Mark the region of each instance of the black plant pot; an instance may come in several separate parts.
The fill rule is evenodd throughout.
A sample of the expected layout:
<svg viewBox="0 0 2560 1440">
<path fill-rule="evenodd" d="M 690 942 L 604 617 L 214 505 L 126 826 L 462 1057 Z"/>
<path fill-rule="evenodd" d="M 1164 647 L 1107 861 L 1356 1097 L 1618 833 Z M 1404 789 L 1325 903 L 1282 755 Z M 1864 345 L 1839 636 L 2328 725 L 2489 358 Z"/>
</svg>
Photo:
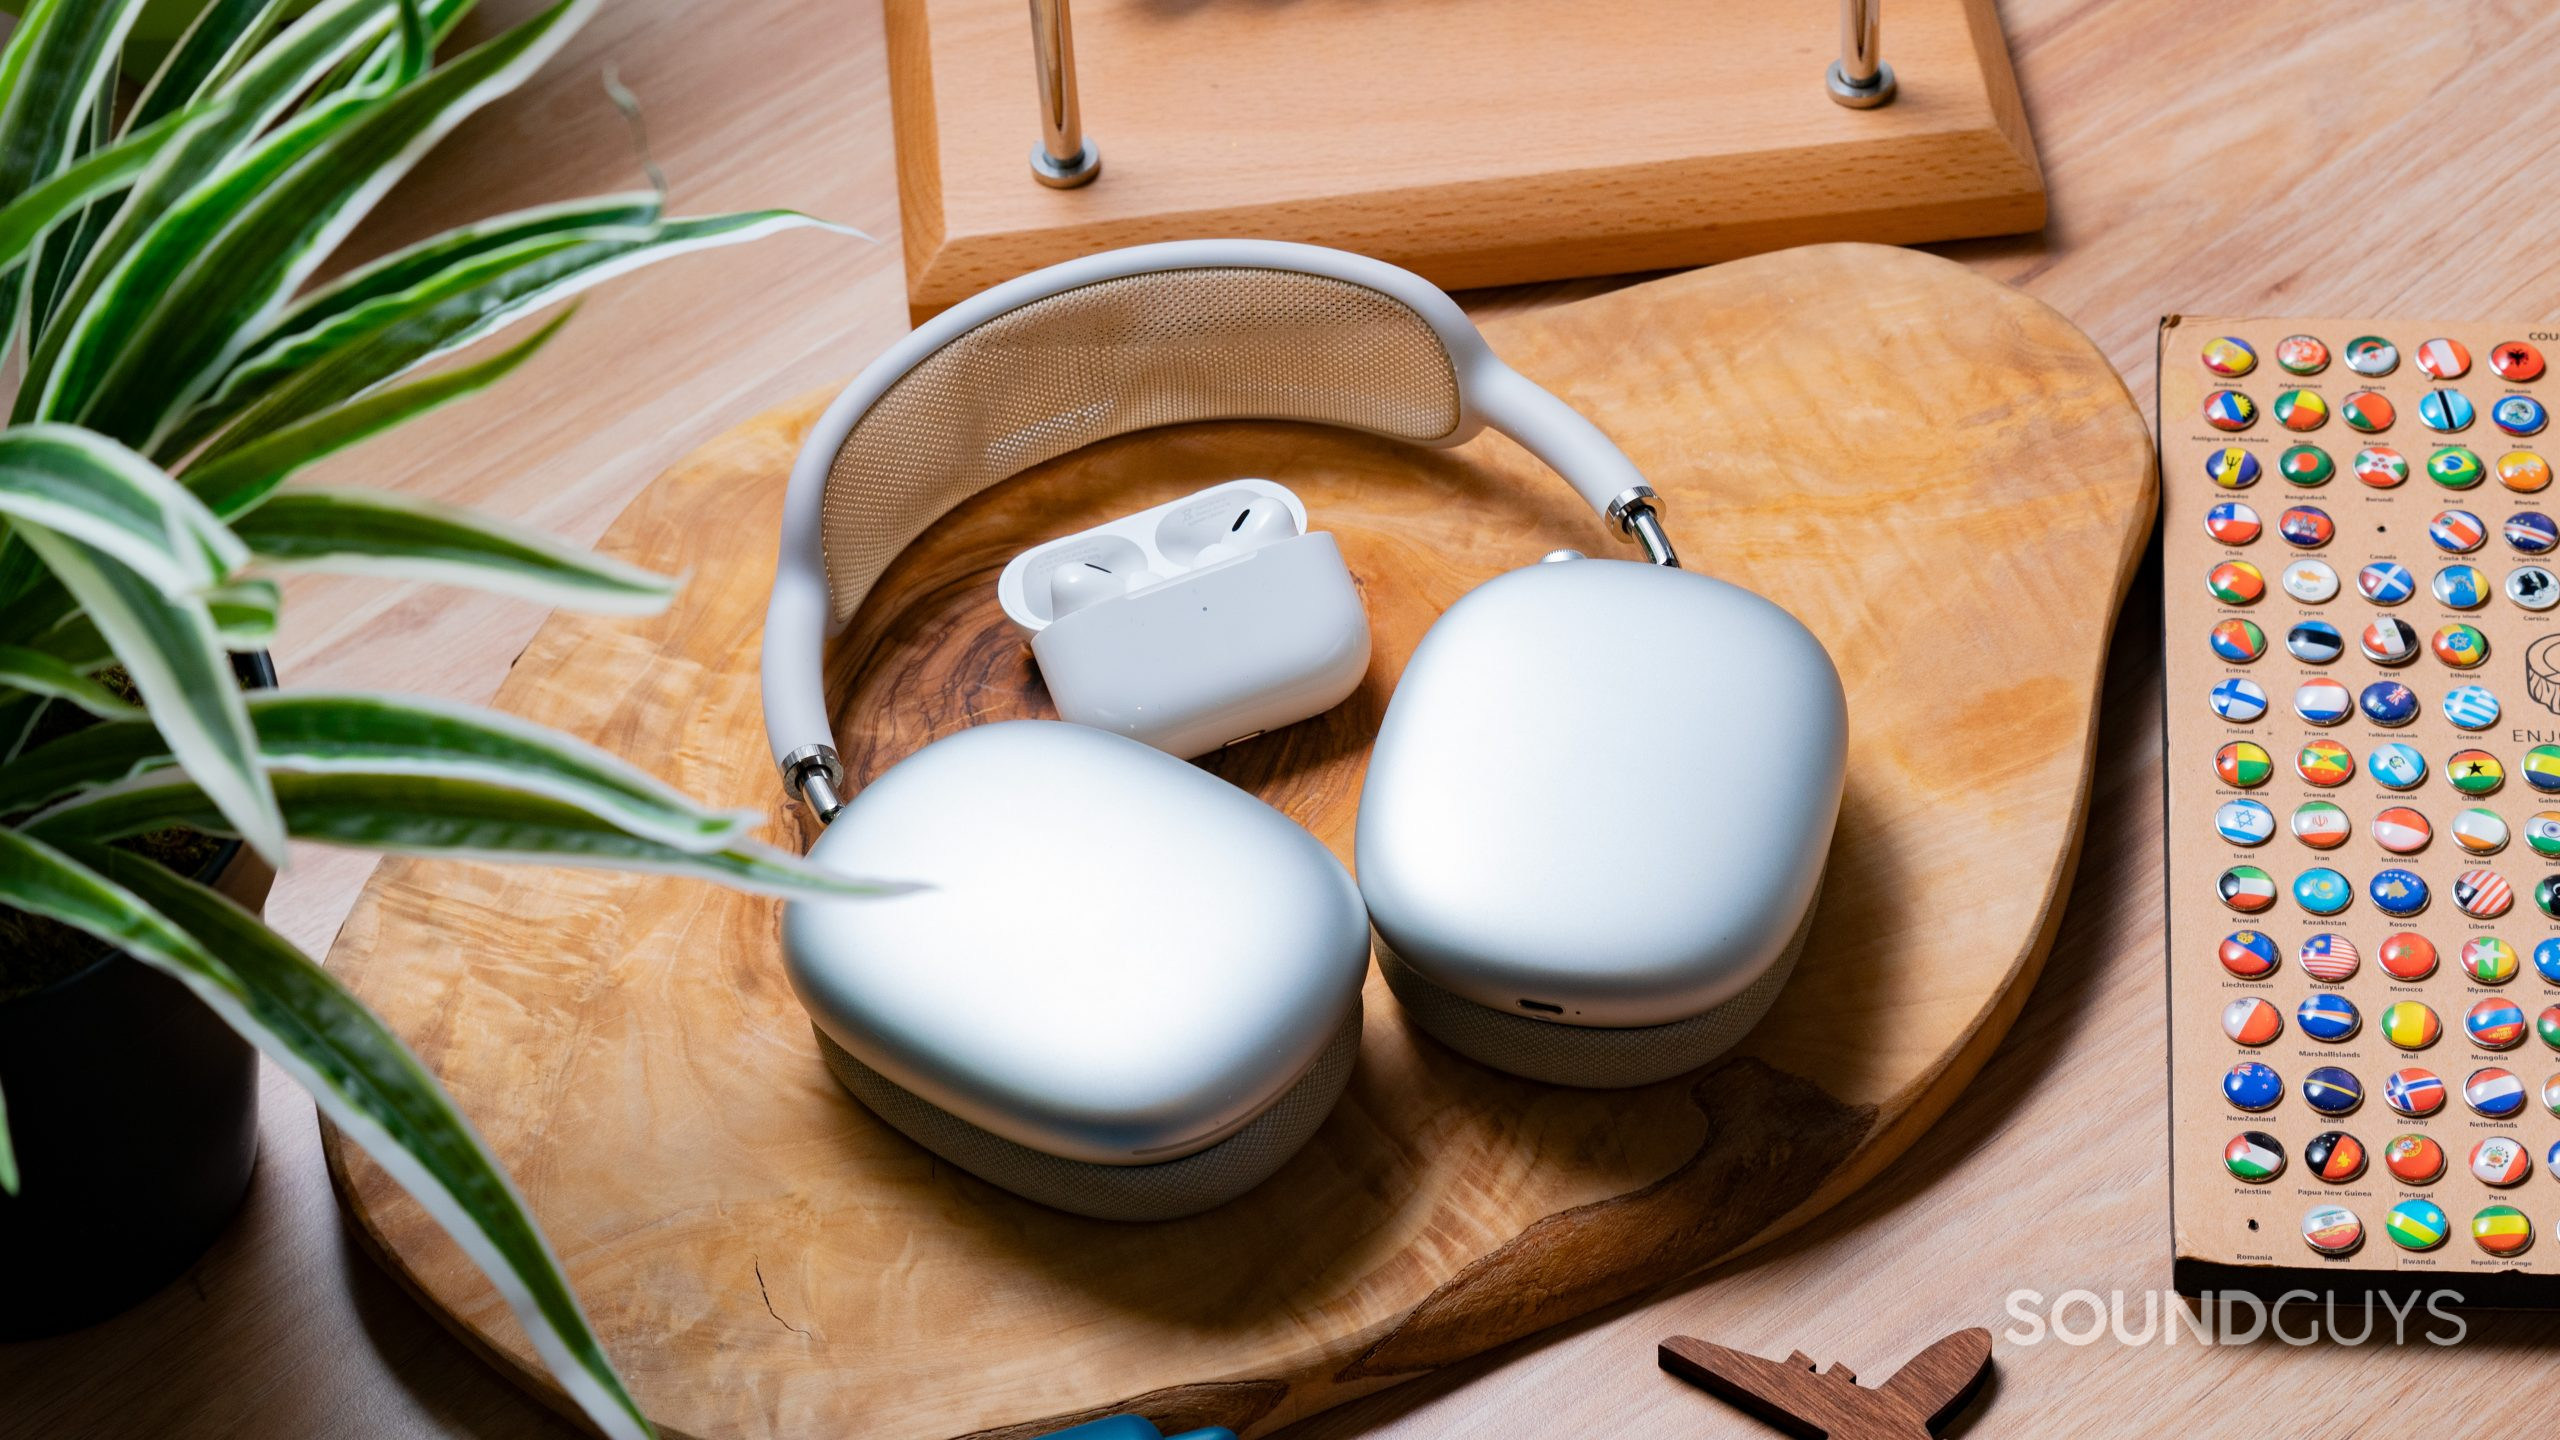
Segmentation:
<svg viewBox="0 0 2560 1440">
<path fill-rule="evenodd" d="M 17 1196 L 0 1195 L 0 1341 L 57 1334 L 103 1320 L 136 1303 L 177 1277 L 221 1234 L 245 1196 L 257 1150 L 256 1053 L 175 979 L 123 954 L 113 954 L 41 990 L 0 1003 L 0 1087 L 22 1182 Z M 223 846 L 197 877 L 254 906 L 272 874 L 235 842 Z M 274 673 L 263 655 L 240 658 L 244 680 L 272 686 Z"/>
</svg>

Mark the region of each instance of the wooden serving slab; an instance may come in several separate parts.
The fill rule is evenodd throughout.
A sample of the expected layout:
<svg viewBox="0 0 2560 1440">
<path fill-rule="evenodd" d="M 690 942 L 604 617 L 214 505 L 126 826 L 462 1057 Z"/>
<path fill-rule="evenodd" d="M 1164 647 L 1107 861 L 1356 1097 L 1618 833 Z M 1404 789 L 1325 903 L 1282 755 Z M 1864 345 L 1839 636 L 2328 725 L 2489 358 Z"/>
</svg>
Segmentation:
<svg viewBox="0 0 2560 1440">
<path fill-rule="evenodd" d="M 1373 976 L 1361 1063 L 1341 1107 L 1273 1182 L 1210 1215 L 1148 1227 L 1081 1220 L 1027 1204 L 941 1164 L 861 1110 L 829 1080 L 779 966 L 776 903 L 644 876 L 386 860 L 337 941 L 332 966 L 418 1049 L 512 1169 L 640 1400 L 672 1435 L 1020 1437 L 1113 1409 L 1255 1433 L 1675 1279 L 1803 1223 L 1878 1173 L 1949 1103 L 2009 1026 L 2050 942 L 2081 830 L 2105 640 L 2152 521 L 2155 485 L 2147 427 L 2099 352 L 2057 312 L 1945 261 L 1892 248 L 1831 246 L 1777 253 L 1490 323 L 1494 348 L 1610 430 L 1663 491 L 1687 563 L 1774 596 L 1820 633 L 1846 677 L 1852 726 L 1848 795 L 1816 932 L 1795 981 L 1740 1054 L 1693 1077 L 1628 1092 L 1566 1091 L 1488 1073 L 1415 1034 Z M 1002 562 L 1031 543 L 1240 474 L 1282 480 L 1339 539 L 1371 609 L 1376 656 L 1363 689 L 1334 712 L 1213 757 L 1210 766 L 1306 823 L 1347 858 L 1367 744 L 1405 657 L 1430 620 L 1473 584 L 1558 546 L 1628 553 L 1559 481 L 1499 437 L 1436 453 L 1302 425 L 1220 423 L 1127 437 L 1061 459 L 968 503 L 895 565 L 834 654 L 839 739 L 857 779 L 962 726 L 1047 710 L 1024 644 L 994 602 Z M 784 476 L 820 396 L 743 424 L 661 477 L 614 525 L 605 550 L 694 578 L 675 609 L 647 622 L 553 617 L 500 688 L 498 704 L 638 759 L 695 794 L 767 807 L 793 836 L 760 731 L 755 664 Z M 344 1204 L 390 1266 L 462 1334 L 537 1392 L 552 1390 L 493 1291 L 383 1174 L 333 1135 L 329 1149 Z"/>
</svg>

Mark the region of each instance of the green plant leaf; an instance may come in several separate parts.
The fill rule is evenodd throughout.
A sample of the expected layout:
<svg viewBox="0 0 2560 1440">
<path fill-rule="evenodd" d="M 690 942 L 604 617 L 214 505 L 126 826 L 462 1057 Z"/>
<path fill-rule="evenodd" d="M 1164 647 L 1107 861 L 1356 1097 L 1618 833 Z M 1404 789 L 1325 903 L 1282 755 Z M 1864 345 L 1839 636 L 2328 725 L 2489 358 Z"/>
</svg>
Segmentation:
<svg viewBox="0 0 2560 1440">
<path fill-rule="evenodd" d="M 65 701 L 105 720 L 133 722 L 148 732 L 149 726 L 140 718 L 144 712 L 124 701 L 107 687 L 53 656 L 23 647 L 0 645 L 0 687 Z M 0 790 L 6 790 L 6 781 L 0 781 Z"/>
<path fill-rule="evenodd" d="M 201 592 L 222 649 L 236 653 L 263 650 L 273 644 L 280 620 L 281 590 L 273 580 L 248 576 Z M 102 668 L 116 660 L 112 649 L 91 620 L 79 614 L 68 594 L 48 578 L 42 599 L 20 602 L 31 608 L 41 603 L 44 623 L 24 627 L 28 647 L 84 673 Z"/>
<path fill-rule="evenodd" d="M 192 592 L 217 582 L 247 560 L 247 550 L 195 495 L 145 459 L 113 441 L 75 427 L 39 423 L 0 430 L 0 516 L 12 521 L 18 538 L 31 541 L 38 528 L 81 541 L 111 556 L 171 592 Z"/>
<path fill-rule="evenodd" d="M 865 897 L 907 893 L 911 885 L 838 876 L 796 856 L 742 840 L 708 851 L 685 851 L 621 829 L 612 817 L 509 783 L 351 770 L 280 772 L 270 776 L 287 831 L 297 839 L 369 850 L 661 873 L 708 880 L 740 889 L 776 895 Z M 229 822 L 184 772 L 162 769 L 83 793 L 34 815 L 22 828 L 47 841 L 110 840 L 175 825 L 230 834 Z"/>
<path fill-rule="evenodd" d="M 180 762 L 203 785 L 209 811 L 218 807 L 228 826 L 271 863 L 282 862 L 285 828 L 260 761 L 240 690 L 203 599 L 193 595 L 168 595 L 106 553 L 39 527 L 20 527 L 21 532 L 110 645 L 138 689 L 151 718 Z"/>
<path fill-rule="evenodd" d="M 512 788 L 577 806 L 620 830 L 691 854 L 717 850 L 739 839 L 760 817 L 751 810 L 714 811 L 604 751 L 504 713 L 423 699 L 363 694 L 297 691 L 253 693 L 247 700 L 261 758 L 271 774 L 336 772 L 456 779 Z M 115 719 L 64 735 L 0 771 L 0 815 L 23 812 L 87 789 L 114 784 L 175 763 L 147 719 Z M 7 681 L 8 650 L 0 649 L 0 681 Z"/>
<path fill-rule="evenodd" d="M 628 192 L 530 208 L 451 229 L 359 268 L 300 297 L 264 332 L 252 340 L 245 353 L 255 357 L 363 305 L 426 283 L 490 252 L 510 249 L 526 241 L 569 232 L 626 230 L 650 227 L 661 218 L 662 197 L 654 192 Z"/>
<path fill-rule="evenodd" d="M 544 1361 L 593 1423 L 617 1440 L 654 1433 L 607 1360 L 553 1253 L 502 1168 L 416 1057 L 353 995 L 258 919 L 214 892 L 139 857 L 89 845 L 61 851 L 22 835 L 0 831 L 0 900 L 94 934 L 171 975 L 310 1092 L 324 1113 L 403 1186 L 457 1242 L 509 1303 Z"/>
<path fill-rule="evenodd" d="M 414 84 L 359 106 L 281 174 L 265 175 L 213 233 L 191 237 L 185 266 L 151 274 L 156 289 L 138 322 L 66 359 L 52 382 L 81 397 L 73 417 L 106 434 L 154 440 L 189 406 L 207 394 L 252 334 L 265 327 L 346 234 L 427 150 L 483 105 L 512 90 L 551 56 L 594 8 L 595 0 L 565 0 L 439 67 Z"/>
<path fill-rule="evenodd" d="M 647 227 L 547 232 L 469 256 L 406 289 L 356 304 L 247 353 L 214 394 L 154 446 L 163 455 L 176 456 L 227 424 L 231 429 L 203 452 L 207 460 L 258 436 L 325 410 L 507 325 L 527 313 L 630 271 L 685 253 L 750 241 L 797 227 L 842 228 L 790 211 L 763 211 L 673 221 Z"/>
<path fill-rule="evenodd" d="M 128 185 L 165 146 L 183 135 L 187 123 L 203 124 L 214 117 L 181 115 L 164 120 L 90 154 L 28 190 L 0 210 L 0 267 L 18 263 L 50 229 L 93 199 Z"/>
<path fill-rule="evenodd" d="M 0 1091 L 0 1193 L 15 1197 L 20 1191 L 20 1175 L 10 1135 L 5 1093 Z"/>
<path fill-rule="evenodd" d="M 356 574 L 465 586 L 596 613 L 652 614 L 664 609 L 682 582 L 604 557 L 541 534 L 420 497 L 342 488 L 287 488 L 237 518 L 233 529 L 262 564 L 278 568 Z"/>
<path fill-rule="evenodd" d="M 131 132 L 185 109 L 249 60 L 286 10 L 292 0 L 207 0 L 136 100 L 125 125 Z"/>
<path fill-rule="evenodd" d="M 20 421 L 59 417 L 87 395 L 86 387 L 66 392 L 61 370 L 67 356 L 93 367 L 118 344 L 173 275 L 181 271 L 210 236 L 266 182 L 366 103 L 361 95 L 313 105 L 282 128 L 272 128 L 330 68 L 391 25 L 390 0 L 323 0 L 250 57 L 213 92 L 227 107 L 224 122 L 169 148 L 135 184 L 77 274 L 52 323 L 35 340 L 13 414 Z"/>
<path fill-rule="evenodd" d="M 111 85 L 123 41 L 141 7 L 137 4 L 79 0 L 36 0 L 26 6 L 0 60 L 0 204 L 11 203 L 49 179 L 78 149 L 87 134 L 100 92 Z M 24 266 L 9 270 L 0 284 L 0 336 L 10 333 L 25 295 L 30 275 Z"/>
<path fill-rule="evenodd" d="M 526 339 L 490 357 L 403 385 L 380 390 L 350 403 L 268 433 L 208 461 L 189 466 L 180 478 L 217 516 L 232 517 L 261 503 L 286 479 L 319 460 L 443 405 L 476 392 L 509 374 L 551 339 L 575 311 L 571 307 Z"/>
</svg>

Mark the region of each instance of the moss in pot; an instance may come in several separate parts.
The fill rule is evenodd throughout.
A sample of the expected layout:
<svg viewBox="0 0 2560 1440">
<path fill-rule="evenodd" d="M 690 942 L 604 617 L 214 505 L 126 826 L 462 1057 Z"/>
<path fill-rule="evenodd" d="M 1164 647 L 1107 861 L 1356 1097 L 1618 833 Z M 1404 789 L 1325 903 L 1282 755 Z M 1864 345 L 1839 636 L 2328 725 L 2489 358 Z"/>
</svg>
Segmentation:
<svg viewBox="0 0 2560 1440">
<path fill-rule="evenodd" d="M 116 81 L 141 0 L 32 0 L 0 51 L 0 327 L 19 381 L 0 440 L 0 911 L 11 912 L 1 966 L 23 992 L 0 1003 L 0 1283 L 14 1325 L 58 1328 L 127 1304 L 141 1278 L 101 1279 L 101 1256 L 165 1275 L 202 1247 L 236 1204 L 254 1151 L 251 1048 L 276 1063 L 421 1203 L 489 1277 L 575 1405 L 609 1437 L 650 1435 L 521 1196 L 432 1076 L 368 1009 L 254 914 L 265 876 L 291 840 L 411 854 L 646 868 L 777 894 L 879 894 L 747 838 L 760 812 L 706 808 L 623 760 L 500 713 L 401 696 L 252 689 L 230 658 L 271 644 L 282 599 L 273 572 L 311 568 L 491 588 L 541 603 L 639 615 L 668 605 L 676 583 L 470 511 L 308 479 L 302 471 L 385 430 L 491 385 L 536 352 L 566 316 L 503 350 L 436 362 L 591 284 L 658 259 L 816 224 L 785 211 L 668 220 L 654 191 L 577 200 L 479 220 L 321 280 L 333 251 L 383 193 L 469 114 L 531 75 L 590 14 L 593 0 L 567 0 L 470 48 L 436 52 L 471 0 L 229 0 L 207 5 L 138 89 Z M 62 1261 L 31 1281 L 18 1260 L 49 1243 Z M 43 1208 L 84 1188 L 99 1198 L 84 1215 Z"/>
</svg>

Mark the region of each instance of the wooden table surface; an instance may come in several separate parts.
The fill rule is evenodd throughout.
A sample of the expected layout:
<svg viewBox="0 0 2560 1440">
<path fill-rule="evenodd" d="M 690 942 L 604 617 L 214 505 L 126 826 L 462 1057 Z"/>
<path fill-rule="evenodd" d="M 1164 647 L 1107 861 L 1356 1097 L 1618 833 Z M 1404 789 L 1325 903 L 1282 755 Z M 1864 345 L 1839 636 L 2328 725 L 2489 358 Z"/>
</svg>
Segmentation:
<svg viewBox="0 0 2560 1440">
<path fill-rule="evenodd" d="M 2537 77 L 2560 36 L 2560 10 L 2533 0 L 2379 0 L 2349 8 L 2244 0 L 2004 0 L 2002 8 L 2053 195 L 2044 235 L 1943 248 L 2052 302 L 2087 329 L 2149 403 L 2154 320 L 2163 310 L 2560 319 L 2560 248 L 2549 245 L 2560 94 Z M 1879 1378 L 1932 1337 L 1971 1324 L 2006 1332 L 2012 1292 L 2125 1292 L 2135 1333 L 2169 1281 L 2160 932 L 2158 610 L 2153 566 L 2119 624 L 2085 852 L 2055 952 L 2015 1031 L 1963 1101 L 1869 1192 L 1768 1252 L 1686 1286 L 1317 1417 L 1291 1437 L 1772 1434 L 1654 1369 L 1656 1339 L 1685 1332 L 1773 1355 L 1797 1347 Z M 0 1348 L 0 1437 L 573 1435 L 477 1360 L 351 1247 L 327 1190 L 309 1102 L 269 1071 L 262 1162 L 245 1213 L 193 1273 L 124 1317 L 76 1336 Z M 814 234 L 676 263 L 596 294 L 558 344 L 495 392 L 359 453 L 339 474 L 495 509 L 587 541 L 664 465 L 735 420 L 850 373 L 904 328 L 896 246 Z M 358 241 L 392 245 L 462 216 L 636 183 L 628 135 L 598 83 L 608 62 L 644 98 L 652 147 L 684 210 L 787 203 L 893 238 L 897 224 L 878 14 L 861 3 L 622 0 L 523 93 L 466 127 Z M 2240 1345 L 1999 1343 L 1990 1400 L 1964 1426 L 1973 1435 L 2534 1433 L 2560 1317 L 2477 1316 L 2457 1348 Z M 294 583 L 279 660 L 289 680 L 486 698 L 540 619 L 530 607 L 451 592 L 325 580 Z M 306 852 L 279 888 L 269 914 L 314 953 L 325 948 L 369 866 L 363 858 Z M 764 551 L 772 537 L 740 533 L 741 555 Z"/>
</svg>

